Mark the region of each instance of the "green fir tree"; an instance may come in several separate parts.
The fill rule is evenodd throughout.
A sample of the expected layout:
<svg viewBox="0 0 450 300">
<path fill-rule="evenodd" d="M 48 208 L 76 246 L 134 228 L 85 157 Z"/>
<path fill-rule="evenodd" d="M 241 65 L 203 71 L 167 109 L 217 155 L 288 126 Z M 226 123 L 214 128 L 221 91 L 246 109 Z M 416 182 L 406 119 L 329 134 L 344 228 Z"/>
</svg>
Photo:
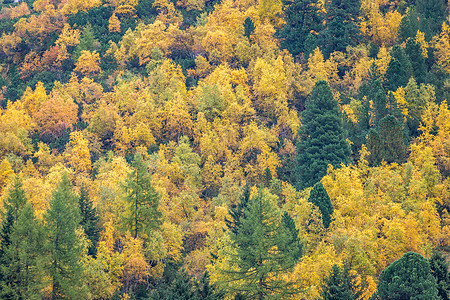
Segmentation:
<svg viewBox="0 0 450 300">
<path fill-rule="evenodd" d="M 66 298 L 73 299 L 83 297 L 81 293 L 82 281 L 82 268 L 79 261 L 82 251 L 82 246 L 76 231 L 80 222 L 80 214 L 78 206 L 78 198 L 74 192 L 68 175 L 65 172 L 58 186 L 52 195 L 49 208 L 45 214 L 44 219 L 46 223 L 46 231 L 48 235 L 48 256 L 50 274 L 52 289 L 52 299 L 59 299 Z"/>
<path fill-rule="evenodd" d="M 96 253 L 96 248 L 100 237 L 100 233 L 99 218 L 97 214 L 96 208 L 94 207 L 91 199 L 89 199 L 88 191 L 83 184 L 80 189 L 79 204 L 80 213 L 81 217 L 80 225 L 82 226 L 87 237 L 91 242 L 88 248 L 88 254 L 95 257 Z"/>
<path fill-rule="evenodd" d="M 378 298 L 384 300 L 403 300 L 407 299 L 424 300 L 436 300 L 441 299 L 438 294 L 438 290 L 436 280 L 432 274 L 429 262 L 418 253 L 409 252 L 405 254 L 398 260 L 394 262 L 380 273 L 378 287 Z"/>
<path fill-rule="evenodd" d="M 228 270 L 222 270 L 230 279 L 229 292 L 239 294 L 242 299 L 269 299 L 278 297 L 282 298 L 297 291 L 293 282 L 289 283 L 283 280 L 282 275 L 293 268 L 301 255 L 302 247 L 298 237 L 298 232 L 289 215 L 282 215 L 277 205 L 276 197 L 264 190 L 260 189 L 257 195 L 251 198 L 247 205 L 243 206 L 244 213 L 239 215 L 233 224 L 238 224 L 229 234 L 234 252 L 229 258 L 229 263 L 232 267 Z M 279 250 L 273 252 L 274 248 Z"/>
<path fill-rule="evenodd" d="M 350 273 L 350 269 L 348 265 L 344 265 L 344 267 L 340 267 L 334 264 L 327 278 L 326 277 L 322 286 L 321 300 L 355 300 L 360 299 L 360 296 L 362 296 L 362 291 L 361 286 L 357 286 L 356 281 L 357 276 Z"/>
<path fill-rule="evenodd" d="M 414 75 L 411 63 L 403 48 L 399 44 L 392 47 L 390 52 L 391 58 L 385 76 L 386 80 L 385 85 L 386 90 L 391 91 L 396 91 L 400 87 L 405 87 L 410 79 Z"/>
<path fill-rule="evenodd" d="M 151 177 L 141 155 L 136 154 L 132 166 L 133 166 L 133 170 L 128 177 L 124 185 L 124 189 L 126 193 L 126 200 L 129 206 L 128 209 L 128 214 L 124 219 L 126 227 L 132 234 L 135 238 L 139 237 L 144 238 L 149 236 L 154 229 L 158 228 L 161 222 L 161 212 L 158 211 L 159 201 L 159 195 L 155 190 L 151 183 Z"/>
<path fill-rule="evenodd" d="M 42 278 L 44 277 L 43 262 L 44 234 L 42 226 L 39 221 L 35 218 L 31 203 L 27 203 L 22 210 L 11 234 L 11 243 L 6 251 L 5 256 L 7 264 L 2 266 L 1 271 L 4 277 L 8 279 L 2 287 L 2 298 L 15 299 L 42 299 L 41 289 L 44 287 Z"/>
<path fill-rule="evenodd" d="M 311 51 L 316 46 L 310 47 L 309 44 L 315 44 L 312 40 L 313 38 L 310 32 L 314 32 L 317 34 L 322 28 L 321 21 L 323 17 L 318 5 L 318 0 L 282 0 L 286 23 L 277 33 L 277 36 L 281 38 L 281 47 L 286 49 L 295 56 L 297 56 L 302 53 Z M 305 53 L 304 58 L 308 58 L 309 53 Z"/>
<path fill-rule="evenodd" d="M 317 206 L 321 212 L 323 225 L 326 228 L 328 228 L 332 220 L 333 208 L 330 198 L 327 192 L 319 180 L 314 186 L 310 193 L 308 200 L 310 202 Z"/>
<path fill-rule="evenodd" d="M 326 173 L 329 164 L 337 168 L 342 163 L 348 163 L 350 160 L 350 148 L 343 128 L 342 119 L 338 104 L 334 97 L 328 84 L 326 81 L 318 81 L 312 91 L 306 104 L 306 108 L 302 114 L 302 125 L 299 131 L 300 137 L 300 141 L 297 145 L 297 166 L 296 171 L 299 188 L 304 188 L 312 186 L 319 181 Z"/>
<path fill-rule="evenodd" d="M 442 253 L 437 251 L 434 251 L 432 256 L 429 261 L 431 269 L 432 274 L 435 278 L 437 283 L 438 293 L 442 300 L 449 300 L 450 298 L 449 294 L 450 290 L 450 283 L 449 264 L 446 260 Z"/>
</svg>

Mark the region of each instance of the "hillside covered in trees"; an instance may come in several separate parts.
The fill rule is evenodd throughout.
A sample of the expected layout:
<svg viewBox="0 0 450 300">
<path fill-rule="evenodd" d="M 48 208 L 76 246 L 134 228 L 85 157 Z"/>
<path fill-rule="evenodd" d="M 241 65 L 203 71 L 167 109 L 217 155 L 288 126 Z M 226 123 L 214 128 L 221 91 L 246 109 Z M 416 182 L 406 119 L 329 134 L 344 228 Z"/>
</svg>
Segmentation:
<svg viewBox="0 0 450 300">
<path fill-rule="evenodd" d="M 450 3 L 442 0 L 2 0 L 0 6 L 0 299 L 325 299 L 419 299 L 428 300 L 449 299 L 450 281 L 446 259 L 450 246 L 450 82 Z"/>
</svg>

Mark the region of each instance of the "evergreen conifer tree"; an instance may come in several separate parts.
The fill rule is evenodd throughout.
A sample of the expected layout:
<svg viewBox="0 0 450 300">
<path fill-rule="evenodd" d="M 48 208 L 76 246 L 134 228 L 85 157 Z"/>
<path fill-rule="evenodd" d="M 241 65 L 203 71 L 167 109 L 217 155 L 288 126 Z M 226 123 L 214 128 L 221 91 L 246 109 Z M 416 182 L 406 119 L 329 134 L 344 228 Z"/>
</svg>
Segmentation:
<svg viewBox="0 0 450 300">
<path fill-rule="evenodd" d="M 238 229 L 241 225 L 242 220 L 247 216 L 245 214 L 247 210 L 250 198 L 250 189 L 249 184 L 246 184 L 244 188 L 243 192 L 240 198 L 240 202 L 236 205 L 232 206 L 229 211 L 229 215 L 231 216 L 231 220 L 225 218 L 225 223 L 228 229 L 234 234 L 236 234 Z"/>
<path fill-rule="evenodd" d="M 18 219 L 21 211 L 26 203 L 26 197 L 22 185 L 22 181 L 19 175 L 16 175 L 12 184 L 8 190 L 3 204 L 5 211 L 2 213 L 0 249 L 0 269 L 7 268 L 9 267 L 9 259 L 7 253 L 12 241 L 12 234 L 14 226 Z M 12 283 L 13 278 L 8 278 L 6 274 L 2 271 L 0 274 L 0 284 L 1 296 L 7 298 L 12 296 L 8 294 L 8 289 L 3 289 Z"/>
<path fill-rule="evenodd" d="M 450 282 L 449 265 L 444 256 L 439 251 L 435 251 L 429 261 L 431 269 L 432 275 L 436 278 L 438 293 L 442 300 L 449 300 L 450 298 L 449 294 L 450 290 Z"/>
<path fill-rule="evenodd" d="M 42 299 L 41 289 L 43 288 L 42 282 L 43 272 L 42 263 L 43 253 L 42 249 L 44 244 L 42 227 L 35 217 L 31 204 L 27 203 L 21 211 L 19 217 L 14 226 L 11 236 L 11 243 L 6 250 L 5 257 L 7 264 L 2 266 L 1 271 L 4 277 L 8 279 L 3 282 L 2 291 L 2 297 L 14 299 Z"/>
<path fill-rule="evenodd" d="M 331 53 L 335 51 L 346 52 L 346 48 L 349 46 L 356 46 L 361 40 L 361 33 L 356 22 L 358 20 L 360 13 L 360 8 L 361 4 L 360 0 L 329 0 L 325 2 L 326 4 L 326 27 L 320 34 L 319 38 L 321 47 L 324 57 L 328 58 Z"/>
<path fill-rule="evenodd" d="M 48 246 L 50 275 L 52 282 L 52 299 L 69 298 L 73 299 L 83 297 L 80 294 L 82 270 L 79 260 L 81 254 L 82 248 L 76 232 L 80 222 L 80 215 L 77 201 L 78 199 L 72 188 L 72 185 L 68 177 L 67 173 L 65 173 L 56 189 L 53 193 L 50 202 L 50 206 L 44 217 L 46 224 L 46 231 L 48 235 L 49 248 Z"/>
<path fill-rule="evenodd" d="M 244 22 L 244 37 L 245 35 L 250 42 L 251 38 L 251 33 L 252 35 L 256 27 L 255 26 L 251 18 L 249 17 L 247 17 Z"/>
<path fill-rule="evenodd" d="M 219 300 L 224 299 L 224 294 L 223 292 L 218 290 L 215 285 L 210 283 L 209 276 L 208 272 L 205 271 L 205 272 L 198 283 L 196 289 L 196 293 L 198 298 L 204 300 Z"/>
<path fill-rule="evenodd" d="M 367 130 L 371 127 L 370 123 L 371 103 L 372 102 L 375 110 L 373 112 L 375 116 L 374 120 L 375 124 L 376 124 L 384 117 L 390 112 L 387 106 L 388 101 L 386 93 L 382 85 L 381 77 L 375 64 L 372 64 L 368 76 L 361 86 L 359 90 L 359 97 L 363 102 L 363 110 L 360 114 L 358 121 L 363 132 L 367 133 Z"/>
<path fill-rule="evenodd" d="M 436 280 L 432 275 L 430 265 L 427 260 L 417 253 L 409 252 L 405 254 L 398 260 L 394 262 L 381 272 L 379 277 L 378 292 L 378 298 L 385 300 L 402 300 L 406 299 L 425 300 L 435 300 L 442 299 L 438 296 L 438 292 Z"/>
<path fill-rule="evenodd" d="M 362 294 L 361 288 L 356 285 L 356 275 L 350 274 L 350 270 L 347 264 L 342 268 L 336 265 L 333 265 L 332 269 L 322 285 L 321 300 L 355 300 L 359 299 Z"/>
<path fill-rule="evenodd" d="M 89 199 L 88 191 L 83 184 L 80 189 L 79 204 L 81 219 L 80 224 L 83 228 L 87 237 L 91 243 L 88 249 L 88 254 L 95 257 L 96 253 L 96 248 L 100 237 L 99 218 L 97 214 L 96 208 L 94 207 L 91 199 Z"/>
<path fill-rule="evenodd" d="M 435 35 L 439 32 L 442 25 L 446 17 L 446 0 L 416 0 L 417 11 L 419 15 L 420 25 L 420 30 L 425 33 L 425 36 L 428 41 Z"/>
<path fill-rule="evenodd" d="M 372 128 L 373 129 L 370 129 L 366 139 L 366 143 L 367 149 L 370 153 L 368 160 L 370 166 L 378 166 L 383 160 L 383 154 L 384 152 L 382 146 L 382 142 L 380 138 L 380 136 L 376 130 Z"/>
<path fill-rule="evenodd" d="M 129 213 L 125 218 L 125 223 L 128 230 L 133 234 L 134 238 L 140 237 L 143 238 L 148 237 L 152 230 L 156 229 L 159 225 L 161 221 L 161 212 L 158 211 L 159 201 L 159 194 L 156 192 L 151 183 L 151 177 L 141 155 L 137 154 L 133 162 L 133 170 L 126 180 L 124 187 L 126 194 L 126 200 L 129 205 L 128 209 Z"/>
<path fill-rule="evenodd" d="M 319 180 L 314 186 L 310 193 L 308 200 L 310 202 L 317 206 L 321 212 L 323 224 L 325 228 L 328 228 L 331 222 L 331 217 L 333 213 L 333 207 L 329 196 L 327 192 Z"/>
<path fill-rule="evenodd" d="M 348 163 L 350 160 L 350 149 L 343 129 L 342 120 L 338 104 L 334 97 L 328 84 L 326 81 L 318 81 L 312 91 L 307 101 L 306 108 L 302 114 L 302 125 L 299 132 L 300 136 L 300 141 L 297 145 L 297 166 L 296 171 L 299 188 L 304 188 L 312 186 L 319 181 L 326 173 L 329 163 L 335 167 L 339 167 L 341 163 Z"/>
<path fill-rule="evenodd" d="M 412 68 L 415 79 L 418 85 L 426 81 L 427 72 L 427 68 L 425 59 L 422 53 L 421 45 L 414 40 L 415 39 L 409 38 L 406 44 L 405 51 L 408 56 L 411 63 Z"/>
<path fill-rule="evenodd" d="M 81 51 L 85 50 L 86 51 L 91 51 L 97 50 L 99 43 L 97 39 L 95 39 L 94 31 L 91 25 L 92 24 L 87 24 L 84 29 L 79 43 L 74 50 L 73 53 L 72 57 L 74 61 L 78 60 L 81 54 Z"/>
<path fill-rule="evenodd" d="M 406 86 L 410 78 L 414 75 L 411 63 L 403 48 L 398 45 L 392 47 L 390 54 L 391 58 L 385 76 L 386 80 L 385 85 L 386 90 L 391 91 L 396 91 L 398 87 L 402 86 L 402 87 Z"/>
<path fill-rule="evenodd" d="M 323 18 L 320 11 L 317 0 L 282 0 L 285 15 L 286 25 L 277 32 L 277 36 L 281 38 L 281 47 L 286 49 L 295 56 L 306 51 L 311 40 L 311 32 L 319 32 L 322 28 L 321 21 Z M 309 53 L 305 54 L 306 59 Z M 313 49 L 316 47 L 311 47 L 309 48 Z M 309 36 L 309 42 L 307 42 Z"/>
<path fill-rule="evenodd" d="M 239 215 L 239 219 L 234 220 L 235 227 L 229 233 L 232 245 L 235 251 L 227 258 L 231 268 L 227 270 L 222 270 L 230 280 L 229 291 L 238 294 L 244 299 L 265 299 L 268 295 L 282 297 L 296 292 L 295 287 L 290 283 L 285 282 L 282 277 L 284 273 L 290 271 L 301 256 L 302 246 L 297 236 L 298 232 L 289 216 L 282 216 L 276 204 L 276 197 L 270 194 L 265 190 L 260 189 L 257 195 L 251 198 L 247 205 L 243 205 L 244 213 Z"/>
<path fill-rule="evenodd" d="M 400 164 L 404 162 L 406 158 L 406 148 L 405 143 L 403 137 L 402 128 L 400 124 L 397 119 L 393 115 L 389 115 L 380 120 L 378 132 L 382 143 L 382 159 L 389 163 L 395 162 Z"/>
<path fill-rule="evenodd" d="M 419 29 L 419 17 L 417 13 L 417 11 L 414 6 L 411 6 L 408 10 L 406 14 L 402 19 L 398 30 L 398 38 L 399 42 L 404 42 L 408 40 L 410 38 L 415 38 L 416 34 Z"/>
</svg>

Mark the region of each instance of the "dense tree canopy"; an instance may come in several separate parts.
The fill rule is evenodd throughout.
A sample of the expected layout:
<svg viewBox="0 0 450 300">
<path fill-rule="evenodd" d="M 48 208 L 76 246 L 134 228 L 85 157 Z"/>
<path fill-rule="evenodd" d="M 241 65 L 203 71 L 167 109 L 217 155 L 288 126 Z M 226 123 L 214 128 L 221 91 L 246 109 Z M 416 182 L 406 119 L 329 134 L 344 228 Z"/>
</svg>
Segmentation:
<svg viewBox="0 0 450 300">
<path fill-rule="evenodd" d="M 9 299 L 184 299 L 239 299 L 252 298 L 313 299 L 340 297 L 367 300 L 386 289 L 390 296 L 403 293 L 403 286 L 391 282 L 387 288 L 385 278 L 405 252 L 416 252 L 429 262 L 440 299 L 448 296 L 448 275 L 445 271 L 450 243 L 450 112 L 450 27 L 448 0 L 257 0 L 111 0 L 17 1 L 4 0 L 0 2 L 0 298 Z M 428 275 L 418 274 L 416 288 L 432 285 Z M 424 294 L 416 297 L 435 297 L 434 288 Z"/>
</svg>

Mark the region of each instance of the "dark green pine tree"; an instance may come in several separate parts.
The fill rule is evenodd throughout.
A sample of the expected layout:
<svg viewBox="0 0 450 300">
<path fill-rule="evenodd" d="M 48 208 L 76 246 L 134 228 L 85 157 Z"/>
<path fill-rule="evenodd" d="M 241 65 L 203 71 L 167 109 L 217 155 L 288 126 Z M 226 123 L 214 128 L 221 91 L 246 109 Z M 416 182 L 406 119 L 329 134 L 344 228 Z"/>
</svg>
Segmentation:
<svg viewBox="0 0 450 300">
<path fill-rule="evenodd" d="M 422 54 L 421 45 L 412 38 L 406 42 L 405 51 L 410 60 L 415 80 L 419 84 L 426 82 L 427 71 L 427 67 L 425 59 Z"/>
<path fill-rule="evenodd" d="M 341 163 L 348 163 L 350 160 L 350 150 L 343 127 L 341 115 L 338 104 L 334 97 L 328 84 L 326 81 L 318 81 L 315 85 L 307 101 L 305 109 L 302 114 L 302 125 L 299 131 L 300 141 L 297 145 L 297 166 L 296 171 L 299 188 L 304 188 L 312 186 L 319 181 L 326 173 L 329 164 L 335 167 L 339 167 Z"/>
<path fill-rule="evenodd" d="M 427 41 L 431 40 L 433 36 L 439 33 L 443 22 L 445 21 L 447 15 L 446 4 L 446 0 L 416 0 L 416 5 L 417 11 L 419 15 L 420 25 L 420 30 L 425 33 L 425 37 Z"/>
<path fill-rule="evenodd" d="M 240 202 L 236 205 L 232 206 L 229 211 L 229 215 L 231 216 L 231 220 L 230 220 L 225 217 L 225 223 L 228 229 L 234 234 L 236 234 L 238 229 L 241 225 L 242 220 L 246 217 L 246 212 L 248 208 L 250 197 L 250 188 L 249 184 L 246 184 L 244 188 L 243 193 L 240 198 Z"/>
<path fill-rule="evenodd" d="M 281 275 L 293 268 L 301 255 L 302 247 L 292 220 L 287 216 L 282 216 L 277 206 L 275 197 L 264 190 L 260 189 L 256 195 L 250 199 L 248 205 L 244 206 L 244 213 L 240 215 L 238 220 L 234 220 L 234 224 L 239 224 L 234 231 L 230 231 L 231 246 L 235 249 L 228 259 L 232 269 L 222 270 L 230 279 L 230 283 L 237 281 L 237 285 L 230 285 L 230 292 L 240 294 L 241 299 L 264 299 L 269 296 L 285 297 L 296 292 L 296 288 L 290 283 L 284 281 Z M 274 253 L 275 246 L 280 250 Z"/>
<path fill-rule="evenodd" d="M 151 294 L 150 299 L 159 300 L 199 300 L 203 298 L 199 298 L 194 288 L 193 280 L 184 272 L 177 272 L 177 273 L 173 280 L 168 284 L 162 284 Z"/>
<path fill-rule="evenodd" d="M 277 37 L 281 38 L 280 46 L 286 49 L 295 56 L 297 56 L 301 53 L 308 52 L 315 47 L 309 47 L 312 41 L 312 36 L 311 32 L 315 32 L 317 33 L 322 30 L 322 24 L 323 16 L 318 7 L 318 0 L 282 0 L 286 23 L 277 33 Z M 306 59 L 310 53 L 305 53 L 305 57 Z"/>
<path fill-rule="evenodd" d="M 374 120 L 376 124 L 384 117 L 391 112 L 388 106 L 388 99 L 385 91 L 382 85 L 381 78 L 378 70 L 376 65 L 372 64 L 370 69 L 369 74 L 360 87 L 358 96 L 363 103 L 363 108 L 359 115 L 360 117 L 358 121 L 360 125 L 361 130 L 366 134 L 368 129 L 371 127 L 370 120 L 370 114 L 373 113 L 375 116 Z M 375 109 L 372 113 L 371 109 L 371 101 Z"/>
<path fill-rule="evenodd" d="M 400 42 L 404 42 L 408 40 L 410 38 L 415 39 L 416 36 L 419 29 L 419 16 L 418 16 L 416 8 L 414 6 L 410 6 L 407 13 L 406 14 L 402 19 L 399 27 L 398 34 L 398 41 Z"/>
<path fill-rule="evenodd" d="M 92 202 L 89 198 L 88 191 L 83 184 L 80 189 L 79 204 L 80 213 L 81 217 L 80 225 L 82 226 L 87 237 L 91 243 L 88 248 L 88 254 L 95 257 L 96 253 L 96 248 L 100 237 L 100 233 L 99 218 L 97 214 L 96 208 L 94 207 Z"/>
<path fill-rule="evenodd" d="M 19 175 L 16 175 L 12 184 L 7 193 L 7 195 L 3 205 L 6 211 L 6 212 L 11 211 L 13 218 L 13 222 L 16 222 L 19 216 L 22 209 L 27 202 L 25 192 L 22 185 L 22 181 Z"/>
<path fill-rule="evenodd" d="M 384 154 L 382 142 L 380 138 L 380 136 L 376 130 L 372 128 L 373 129 L 370 129 L 368 134 L 366 138 L 366 143 L 367 149 L 370 153 L 368 160 L 370 166 L 378 166 L 383 160 L 383 152 Z"/>
<path fill-rule="evenodd" d="M 438 294 L 438 290 L 436 280 L 432 274 L 429 262 L 418 253 L 409 252 L 405 254 L 398 260 L 394 262 L 380 273 L 378 287 L 378 298 L 385 300 L 402 300 L 406 299 L 425 300 L 436 300 L 441 299 Z"/>
<path fill-rule="evenodd" d="M 8 267 L 9 263 L 9 260 L 6 253 L 11 244 L 11 236 L 14 226 L 17 221 L 22 209 L 27 202 L 24 189 L 23 191 L 22 182 L 20 176 L 16 175 L 12 184 L 8 190 L 3 205 L 5 210 L 2 214 L 0 249 L 0 266 L 4 267 Z M 0 284 L 1 294 L 3 298 L 8 298 L 7 290 L 6 292 L 3 288 L 13 283 L 11 278 L 8 278 L 4 272 L 0 272 Z"/>
<path fill-rule="evenodd" d="M 267 167 L 264 172 L 264 175 L 262 177 L 262 183 L 264 187 L 269 188 L 271 184 L 272 180 L 272 175 L 270 169 Z"/>
<path fill-rule="evenodd" d="M 87 24 L 84 28 L 80 40 L 80 42 L 73 51 L 72 58 L 76 62 L 82 53 L 80 52 L 84 50 L 93 52 L 91 51 L 97 50 L 97 49 L 100 44 L 96 38 L 95 37 L 93 28 L 92 28 L 91 24 Z"/>
<path fill-rule="evenodd" d="M 78 206 L 78 198 L 74 192 L 69 177 L 66 172 L 62 177 L 61 181 L 56 189 L 53 193 L 50 202 L 50 206 L 44 216 L 46 224 L 46 231 L 48 235 L 48 256 L 50 276 L 52 283 L 52 299 L 60 299 L 64 298 L 75 299 L 82 297 L 80 293 L 82 273 L 82 269 L 79 260 L 82 250 L 82 246 L 75 231 L 80 224 L 80 214 Z"/>
<path fill-rule="evenodd" d="M 7 264 L 2 266 L 1 271 L 4 277 L 8 279 L 2 287 L 2 298 L 15 299 L 42 299 L 42 295 L 41 290 L 44 286 L 42 280 L 44 273 L 42 266 L 43 255 L 44 235 L 42 226 L 35 217 L 31 204 L 27 203 L 22 210 L 11 234 L 11 243 L 6 251 L 5 256 Z"/>
<path fill-rule="evenodd" d="M 219 300 L 224 299 L 224 295 L 225 296 L 223 292 L 217 289 L 215 285 L 210 283 L 209 276 L 208 272 L 206 270 L 205 272 L 196 286 L 196 294 L 199 299 L 206 300 Z"/>
<path fill-rule="evenodd" d="M 154 229 L 158 228 L 161 222 L 161 212 L 158 211 L 159 201 L 159 195 L 155 190 L 151 183 L 151 177 L 143 160 L 142 155 L 136 153 L 132 166 L 133 166 L 133 170 L 126 180 L 124 187 L 126 194 L 126 201 L 129 203 L 128 214 L 124 219 L 126 227 L 133 235 L 135 239 L 138 237 L 144 238 L 148 237 Z"/>
<path fill-rule="evenodd" d="M 442 300 L 449 300 L 450 298 L 449 294 L 450 290 L 450 286 L 449 265 L 444 256 L 439 252 L 435 250 L 432 256 L 429 261 L 431 269 L 432 275 L 436 278 L 438 293 Z"/>
<path fill-rule="evenodd" d="M 331 53 L 335 51 L 339 51 L 345 53 L 348 46 L 355 46 L 362 40 L 362 36 L 357 24 L 361 12 L 360 7 L 361 3 L 360 0 L 328 0 L 325 2 L 327 12 L 326 17 L 326 28 L 319 34 L 319 41 L 324 57 L 328 58 Z"/>
<path fill-rule="evenodd" d="M 255 26 L 251 18 L 249 17 L 247 17 L 244 22 L 244 37 L 245 35 L 250 42 L 251 35 L 252 35 L 256 27 Z"/>
<path fill-rule="evenodd" d="M 382 159 L 388 163 L 392 163 L 394 162 L 399 164 L 403 163 L 406 159 L 406 148 L 403 136 L 403 132 L 402 127 L 397 119 L 393 115 L 389 115 L 380 120 L 378 132 L 382 143 Z"/>
<path fill-rule="evenodd" d="M 350 274 L 350 270 L 347 264 L 342 268 L 336 265 L 333 265 L 332 269 L 322 285 L 321 300 L 355 300 L 359 299 L 362 294 L 362 289 L 356 285 L 356 275 Z"/>
<path fill-rule="evenodd" d="M 317 206 L 321 212 L 323 224 L 325 228 L 328 228 L 331 222 L 331 218 L 333 213 L 333 207 L 329 196 L 327 192 L 319 180 L 314 186 L 310 193 L 308 200 L 310 202 Z"/>
<path fill-rule="evenodd" d="M 402 87 L 406 86 L 410 78 L 414 76 L 411 63 L 403 48 L 398 45 L 392 47 L 390 52 L 391 58 L 385 76 L 386 80 L 385 85 L 386 90 L 391 91 L 396 91 L 398 87 L 402 86 Z"/>
</svg>

